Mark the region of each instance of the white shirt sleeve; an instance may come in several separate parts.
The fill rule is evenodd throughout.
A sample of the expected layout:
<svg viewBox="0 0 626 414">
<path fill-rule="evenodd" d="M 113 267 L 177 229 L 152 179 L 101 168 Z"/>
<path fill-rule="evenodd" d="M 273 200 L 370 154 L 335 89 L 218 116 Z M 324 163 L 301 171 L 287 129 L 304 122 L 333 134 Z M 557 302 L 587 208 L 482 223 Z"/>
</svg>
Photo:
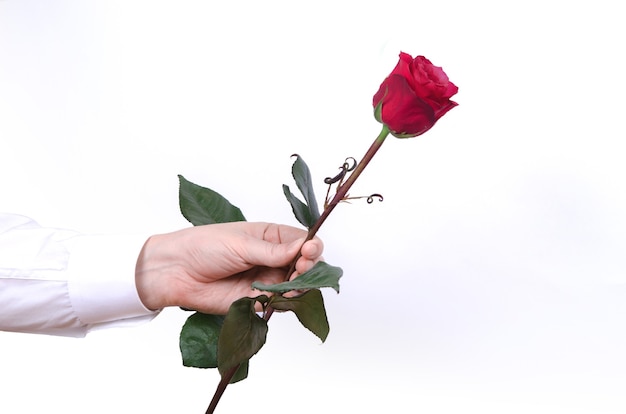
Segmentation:
<svg viewBox="0 0 626 414">
<path fill-rule="evenodd" d="M 147 237 L 132 235 L 108 236 L 82 235 L 73 231 L 42 227 L 27 217 L 0 213 L 0 330 L 17 332 L 34 333 L 80 337 L 95 329 L 139 324 L 151 320 L 159 312 L 146 309 L 140 300 L 135 285 L 135 266 L 138 255 Z"/>
</svg>

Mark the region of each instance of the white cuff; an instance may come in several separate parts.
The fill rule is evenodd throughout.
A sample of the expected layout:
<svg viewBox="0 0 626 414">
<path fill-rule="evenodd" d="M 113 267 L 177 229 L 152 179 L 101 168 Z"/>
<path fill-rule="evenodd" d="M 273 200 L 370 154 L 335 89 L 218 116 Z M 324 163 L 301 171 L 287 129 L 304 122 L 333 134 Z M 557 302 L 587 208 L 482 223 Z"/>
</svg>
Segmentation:
<svg viewBox="0 0 626 414">
<path fill-rule="evenodd" d="M 68 268 L 68 286 L 71 303 L 81 323 L 93 328 L 101 324 L 117 326 L 127 325 L 132 322 L 142 323 L 155 317 L 159 313 L 145 308 L 138 295 L 135 282 L 135 269 L 137 258 L 148 237 L 135 235 L 115 236 L 100 235 L 96 236 L 81 236 L 69 238 L 64 243 L 70 253 Z"/>
</svg>

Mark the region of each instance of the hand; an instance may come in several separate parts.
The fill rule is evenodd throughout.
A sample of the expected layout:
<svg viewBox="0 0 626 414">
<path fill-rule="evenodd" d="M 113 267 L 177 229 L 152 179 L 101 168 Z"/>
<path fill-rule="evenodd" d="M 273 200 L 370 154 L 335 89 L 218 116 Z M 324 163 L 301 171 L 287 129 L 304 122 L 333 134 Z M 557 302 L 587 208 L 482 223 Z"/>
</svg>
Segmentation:
<svg viewBox="0 0 626 414">
<path fill-rule="evenodd" d="M 166 234 L 152 236 L 146 242 L 138 258 L 136 270 L 136 284 L 140 298 L 146 307 L 154 310 L 169 306 L 177 306 L 192 309 L 211 314 L 225 314 L 233 301 L 245 296 L 256 297 L 262 293 L 251 289 L 252 282 L 257 281 L 267 284 L 284 282 L 289 266 L 300 250 L 302 255 L 296 263 L 296 270 L 290 279 L 307 271 L 320 259 L 324 246 L 317 237 L 305 243 L 306 231 L 291 226 L 263 223 L 234 222 L 193 227 Z"/>
</svg>

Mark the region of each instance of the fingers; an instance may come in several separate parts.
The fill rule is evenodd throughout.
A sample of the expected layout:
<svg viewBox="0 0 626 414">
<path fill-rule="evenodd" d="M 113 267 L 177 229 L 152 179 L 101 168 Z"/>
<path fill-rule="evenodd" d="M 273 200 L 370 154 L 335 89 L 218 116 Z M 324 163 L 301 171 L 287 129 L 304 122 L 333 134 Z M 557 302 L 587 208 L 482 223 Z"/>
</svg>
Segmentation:
<svg viewBox="0 0 626 414">
<path fill-rule="evenodd" d="M 318 258 L 322 255 L 323 249 L 323 242 L 317 237 L 309 241 L 308 241 L 302 246 L 301 253 L 303 257 L 309 260 L 314 260 Z"/>
<path fill-rule="evenodd" d="M 262 266 L 276 268 L 287 266 L 296 254 L 303 240 L 297 240 L 288 244 L 277 244 L 253 238 L 246 240 L 241 252 L 241 256 L 246 262 L 256 266 Z"/>
<path fill-rule="evenodd" d="M 286 225 L 267 223 L 236 222 L 232 223 L 215 224 L 204 227 L 200 235 L 209 235 L 210 239 L 203 240 L 201 245 L 206 246 L 209 251 L 203 257 L 212 257 L 211 264 L 215 266 L 217 262 L 221 262 L 222 278 L 246 270 L 253 266 L 261 266 L 271 268 L 283 268 L 289 265 L 300 252 L 301 256 L 296 264 L 296 272 L 300 274 L 310 269 L 321 257 L 324 247 L 322 241 L 316 237 L 304 243 L 308 231 Z M 217 246 L 222 246 L 218 251 Z"/>
<path fill-rule="evenodd" d="M 276 268 L 286 266 L 295 258 L 299 250 L 301 255 L 296 262 L 295 271 L 291 278 L 295 277 L 311 269 L 318 261 L 322 260 L 323 244 L 320 239 L 316 238 L 305 243 L 303 239 L 299 239 L 287 244 L 280 244 L 270 243 L 256 239 L 249 242 L 247 250 L 247 259 L 251 264 Z"/>
<path fill-rule="evenodd" d="M 272 243 L 289 243 L 297 240 L 306 238 L 307 233 L 308 232 L 302 229 L 286 225 L 260 222 L 238 222 L 231 225 L 238 226 L 251 236 Z"/>
<path fill-rule="evenodd" d="M 295 272 L 291 275 L 290 280 L 308 271 L 318 262 L 323 260 L 323 256 L 321 254 L 323 250 L 323 245 L 320 239 L 315 239 L 306 243 L 302 248 L 302 256 L 297 260 L 295 268 Z"/>
<path fill-rule="evenodd" d="M 246 241 L 247 259 L 253 264 L 274 267 L 279 267 L 284 266 L 291 262 L 296 255 L 300 252 L 305 261 L 318 261 L 323 251 L 323 242 L 317 237 L 304 243 L 307 232 L 304 230 L 285 225 L 262 223 L 245 223 L 249 226 L 245 230 L 252 237 Z M 306 266 L 306 263 L 300 266 Z"/>
</svg>

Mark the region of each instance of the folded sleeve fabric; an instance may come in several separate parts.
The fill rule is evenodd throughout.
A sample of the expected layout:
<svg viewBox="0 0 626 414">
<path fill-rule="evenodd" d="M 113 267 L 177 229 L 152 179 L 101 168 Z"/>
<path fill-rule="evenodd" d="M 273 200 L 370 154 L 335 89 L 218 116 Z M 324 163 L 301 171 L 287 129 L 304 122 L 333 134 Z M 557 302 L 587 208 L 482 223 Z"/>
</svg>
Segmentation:
<svg viewBox="0 0 626 414">
<path fill-rule="evenodd" d="M 95 329 L 142 324 L 154 318 L 159 312 L 146 309 L 139 298 L 135 283 L 135 266 L 138 254 L 146 239 L 146 235 L 84 235 L 68 230 L 42 227 L 28 217 L 0 213 L 0 330 L 7 331 L 81 337 Z"/>
</svg>

